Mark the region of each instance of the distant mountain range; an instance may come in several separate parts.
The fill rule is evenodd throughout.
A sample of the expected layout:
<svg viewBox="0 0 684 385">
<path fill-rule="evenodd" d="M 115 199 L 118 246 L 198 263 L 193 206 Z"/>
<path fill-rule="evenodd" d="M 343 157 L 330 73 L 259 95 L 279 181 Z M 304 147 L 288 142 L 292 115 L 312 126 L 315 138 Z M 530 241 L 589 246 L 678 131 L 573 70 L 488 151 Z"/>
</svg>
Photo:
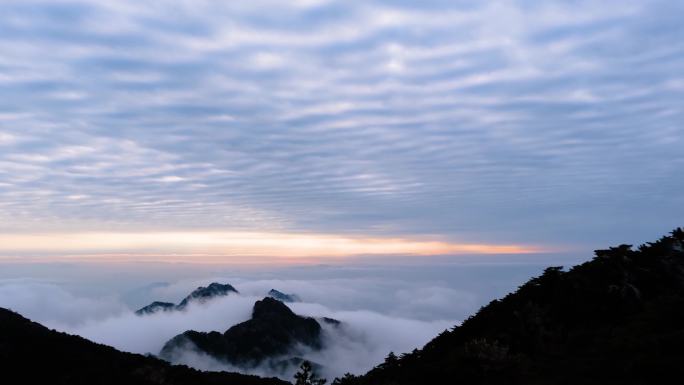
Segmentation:
<svg viewBox="0 0 684 385">
<path fill-rule="evenodd" d="M 678 228 L 668 236 L 634 249 L 627 245 L 597 251 L 594 259 L 566 271 L 561 267 L 548 267 L 541 276 L 530 280 L 513 293 L 490 303 L 460 325 L 442 333 L 421 349 L 402 355 L 389 354 L 384 362 L 362 376 L 347 375 L 332 382 L 336 385 L 411 385 L 434 384 L 526 385 L 559 384 L 563 385 L 648 384 L 679 383 L 684 376 L 684 232 Z M 48 329 L 8 310 L 0 309 L 0 352 L 1 378 L 8 384 L 218 384 L 283 385 L 283 381 L 229 373 L 201 372 L 182 366 L 174 366 L 155 358 L 126 353 L 73 336 Z M 281 301 L 268 297 L 255 303 L 252 318 L 221 333 L 186 332 L 169 341 L 163 349 L 163 356 L 185 343 L 190 342 L 201 351 L 229 362 L 250 363 L 288 351 L 288 346 L 300 343 L 315 349 L 321 346 L 321 325 L 317 320 L 296 315 Z M 191 295 L 191 300 L 205 300 L 213 296 Z M 233 292 L 224 288 L 215 292 Z M 320 320 L 334 324 L 340 321 Z"/>
<path fill-rule="evenodd" d="M 143 316 L 160 312 L 183 310 L 191 303 L 205 303 L 213 299 L 231 294 L 239 294 L 238 290 L 230 284 L 224 284 L 213 282 L 206 287 L 200 286 L 184 298 L 178 305 L 170 302 L 156 301 L 135 311 L 135 314 Z M 267 296 L 286 303 L 300 302 L 301 300 L 299 296 L 295 294 L 287 294 L 272 288 L 267 294 Z"/>
<path fill-rule="evenodd" d="M 222 284 L 214 282 L 206 287 L 199 287 L 192 292 L 187 296 L 177 305 L 173 303 L 167 302 L 156 301 L 136 311 L 135 314 L 140 315 L 147 315 L 163 311 L 184 310 L 191 302 L 204 303 L 214 298 L 226 296 L 232 293 L 238 294 L 239 293 L 231 284 Z"/>
<path fill-rule="evenodd" d="M 313 318 L 300 316 L 291 311 L 284 303 L 300 302 L 300 298 L 295 294 L 287 294 L 272 288 L 262 300 L 257 301 L 254 305 L 251 319 L 231 327 L 224 332 L 201 332 L 190 330 L 178 335 L 166 342 L 159 356 L 172 362 L 178 361 L 178 357 L 189 350 L 209 355 L 219 361 L 247 370 L 259 366 L 268 365 L 273 372 L 281 372 L 286 368 L 303 362 L 299 354 L 304 349 L 319 350 L 323 345 L 320 322 L 337 327 L 341 325 L 340 321 L 326 317 L 317 320 Z M 182 311 L 191 303 L 205 303 L 216 298 L 239 293 L 232 285 L 213 282 L 206 287 L 199 287 L 183 299 L 178 305 L 168 302 L 156 301 L 136 311 L 137 315 L 143 316 L 161 312 Z M 315 364 L 316 368 L 320 369 L 321 365 Z"/>
</svg>

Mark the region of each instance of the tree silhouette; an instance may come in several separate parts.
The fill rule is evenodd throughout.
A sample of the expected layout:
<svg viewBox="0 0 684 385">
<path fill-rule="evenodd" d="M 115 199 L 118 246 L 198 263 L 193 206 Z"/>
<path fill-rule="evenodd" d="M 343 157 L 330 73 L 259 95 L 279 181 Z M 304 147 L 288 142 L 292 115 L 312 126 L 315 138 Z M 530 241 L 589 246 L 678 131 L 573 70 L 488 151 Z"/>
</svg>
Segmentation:
<svg viewBox="0 0 684 385">
<path fill-rule="evenodd" d="M 380 364 L 379 367 L 386 368 L 392 368 L 398 365 L 399 361 L 399 359 L 394 352 L 390 352 L 386 358 L 385 357 L 384 363 Z"/>
<path fill-rule="evenodd" d="M 299 372 L 294 375 L 295 385 L 324 385 L 327 381 L 326 379 L 318 378 L 317 377 L 313 370 L 311 363 L 307 361 L 305 361 L 301 364 Z"/>
<path fill-rule="evenodd" d="M 358 379 L 358 376 L 353 375 L 350 373 L 346 373 L 343 377 L 339 378 L 335 378 L 332 383 L 332 385 L 341 385 L 346 384 Z"/>
<path fill-rule="evenodd" d="M 508 385 L 523 384 L 614 384 L 637 385 L 649 383 L 667 383 L 683 376 L 684 314 L 684 229 L 675 229 L 670 236 L 639 246 L 636 250 L 625 244 L 596 251 L 596 258 L 571 268 L 549 267 L 539 276 L 528 281 L 512 293 L 483 307 L 457 327 L 442 333 L 419 350 L 398 357 L 391 352 L 383 362 L 364 375 L 339 377 L 332 385 L 410 385 L 459 383 Z"/>
</svg>

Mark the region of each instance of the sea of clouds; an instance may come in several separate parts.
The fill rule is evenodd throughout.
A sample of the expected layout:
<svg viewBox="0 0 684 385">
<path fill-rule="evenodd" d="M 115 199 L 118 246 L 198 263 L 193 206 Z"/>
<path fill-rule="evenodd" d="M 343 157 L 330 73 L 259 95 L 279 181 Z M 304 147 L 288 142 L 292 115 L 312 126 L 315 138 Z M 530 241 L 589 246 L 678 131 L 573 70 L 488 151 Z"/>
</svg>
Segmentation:
<svg viewBox="0 0 684 385">
<path fill-rule="evenodd" d="M 13 280 L 0 283 L 0 305 L 12 309 L 49 327 L 74 334 L 130 352 L 158 354 L 166 341 L 187 330 L 210 331 L 224 331 L 234 325 L 249 319 L 255 302 L 263 298 L 271 287 L 302 296 L 302 302 L 287 304 L 295 313 L 306 316 L 335 318 L 343 322 L 343 326 L 338 328 L 323 324 L 324 348 L 318 351 L 304 350 L 304 358 L 324 365 L 323 375 L 333 377 L 349 372 L 361 374 L 381 362 L 388 352 L 407 352 L 423 345 L 440 332 L 455 325 L 458 321 L 454 319 L 423 320 L 381 313 L 368 309 L 344 310 L 345 305 L 363 294 L 359 287 L 348 287 L 352 283 L 344 279 L 338 282 L 320 281 L 263 281 L 245 282 L 236 286 L 242 293 L 213 299 L 205 303 L 192 303 L 186 311 L 162 312 L 144 316 L 134 315 L 133 310 L 113 297 L 93 299 L 76 296 L 58 285 L 27 280 Z M 176 358 L 176 363 L 183 363 L 204 370 L 230 370 L 265 375 L 277 375 L 288 379 L 294 368 L 276 372 L 265 366 L 251 369 L 233 367 L 196 352 L 189 350 Z M 150 289 L 164 299 L 171 298 L 177 303 L 195 287 L 207 284 L 211 281 L 185 282 Z M 429 302 L 446 303 L 447 299 L 437 297 L 449 294 L 447 289 L 426 288 L 416 294 Z M 406 297 L 407 293 L 396 293 L 400 297 Z M 227 283 L 227 279 L 211 279 Z M 410 299 L 405 306 L 412 306 Z M 173 293 L 185 293 L 174 297 Z"/>
<path fill-rule="evenodd" d="M 395 270 L 382 275 L 373 270 L 351 271 L 340 274 L 326 275 L 317 270 L 306 276 L 291 274 L 284 279 L 270 277 L 223 275 L 150 283 L 118 292 L 89 295 L 87 291 L 75 289 L 64 282 L 42 279 L 0 279 L 0 307 L 9 308 L 48 327 L 74 334 L 129 352 L 158 354 L 166 341 L 187 330 L 223 332 L 232 326 L 249 319 L 255 302 L 263 298 L 270 289 L 297 294 L 302 302 L 286 304 L 297 314 L 315 317 L 329 317 L 342 321 L 342 328 L 322 323 L 324 346 L 322 350 L 300 349 L 297 354 L 310 361 L 322 364 L 322 375 L 330 379 L 348 372 L 360 374 L 381 363 L 390 351 L 400 354 L 421 347 L 439 333 L 456 325 L 490 299 L 515 288 L 513 276 L 522 276 L 523 269 L 511 274 L 514 267 L 450 273 L 462 277 L 462 284 L 440 280 L 432 272 L 421 279 L 417 268 L 413 280 L 406 278 L 412 269 Z M 207 285 L 212 282 L 231 283 L 241 294 L 216 298 L 205 303 L 192 303 L 185 311 L 161 312 L 144 316 L 135 315 L 134 310 L 154 300 L 178 302 L 197 287 Z M 249 369 L 230 366 L 191 349 L 174 356 L 174 362 L 186 364 L 202 370 L 225 370 L 280 377 L 289 380 L 296 367 L 290 367 L 283 371 L 276 371 L 267 365 Z M 489 291 L 481 289 L 489 285 Z M 500 274 L 507 269 L 508 275 Z"/>
</svg>

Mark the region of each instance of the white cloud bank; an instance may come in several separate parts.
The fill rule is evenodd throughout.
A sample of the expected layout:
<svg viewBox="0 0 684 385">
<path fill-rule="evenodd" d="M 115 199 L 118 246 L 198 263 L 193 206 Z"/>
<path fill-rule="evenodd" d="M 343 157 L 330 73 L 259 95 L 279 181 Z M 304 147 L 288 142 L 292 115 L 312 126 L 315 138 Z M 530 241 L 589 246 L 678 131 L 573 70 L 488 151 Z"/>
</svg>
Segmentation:
<svg viewBox="0 0 684 385">
<path fill-rule="evenodd" d="M 347 372 L 362 373 L 381 362 L 389 352 L 407 352 L 422 346 L 441 331 L 456 324 L 456 320 L 429 319 L 429 303 L 439 306 L 449 306 L 449 297 L 458 302 L 459 297 L 453 297 L 456 291 L 445 288 L 428 288 L 399 292 L 393 295 L 386 288 L 379 293 L 364 292 L 373 287 L 372 283 L 360 281 L 350 287 L 351 279 L 313 281 L 261 280 L 232 282 L 242 294 L 217 298 L 205 304 L 191 304 L 186 311 L 162 313 L 139 317 L 114 297 L 93 299 L 74 296 L 57 284 L 23 280 L 0 280 L 0 307 L 7 307 L 47 326 L 74 334 L 130 352 L 158 354 L 165 342 L 186 330 L 210 331 L 214 330 L 222 332 L 234 325 L 250 318 L 254 302 L 262 298 L 270 287 L 299 294 L 305 302 L 287 305 L 297 314 L 318 317 L 330 317 L 343 321 L 343 326 L 338 328 L 324 324 L 324 348 L 319 351 L 305 350 L 303 357 L 326 366 L 322 374 L 331 379 Z M 178 357 L 177 361 L 205 370 L 221 370 L 246 371 L 217 361 L 205 355 L 188 351 Z M 183 281 L 170 285 L 150 288 L 162 300 L 178 300 L 199 284 L 192 281 Z M 264 367 L 248 370 L 252 374 L 277 375 L 289 379 L 294 368 L 290 368 L 285 372 L 276 372 Z M 382 300 L 382 296 L 396 309 L 383 312 L 369 310 L 375 301 Z M 405 315 L 423 309 L 419 319 Z M 208 281 L 198 283 L 206 285 Z"/>
</svg>

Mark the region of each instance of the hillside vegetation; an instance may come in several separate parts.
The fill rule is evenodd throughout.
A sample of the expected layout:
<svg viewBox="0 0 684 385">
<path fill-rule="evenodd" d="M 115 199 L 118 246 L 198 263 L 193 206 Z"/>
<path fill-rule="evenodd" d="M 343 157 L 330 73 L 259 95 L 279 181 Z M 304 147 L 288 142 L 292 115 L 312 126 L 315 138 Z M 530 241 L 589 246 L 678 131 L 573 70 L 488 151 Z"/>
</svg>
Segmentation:
<svg viewBox="0 0 684 385">
<path fill-rule="evenodd" d="M 349 375 L 334 382 L 341 385 L 495 384 L 644 384 L 679 383 L 684 377 L 684 230 L 678 229 L 662 239 L 635 248 L 625 245 L 596 251 L 592 260 L 565 271 L 560 267 L 550 267 L 540 276 L 530 280 L 513 293 L 490 303 L 460 325 L 439 335 L 422 349 L 397 357 L 391 353 L 384 362 L 363 376 L 357 377 Z"/>
</svg>

